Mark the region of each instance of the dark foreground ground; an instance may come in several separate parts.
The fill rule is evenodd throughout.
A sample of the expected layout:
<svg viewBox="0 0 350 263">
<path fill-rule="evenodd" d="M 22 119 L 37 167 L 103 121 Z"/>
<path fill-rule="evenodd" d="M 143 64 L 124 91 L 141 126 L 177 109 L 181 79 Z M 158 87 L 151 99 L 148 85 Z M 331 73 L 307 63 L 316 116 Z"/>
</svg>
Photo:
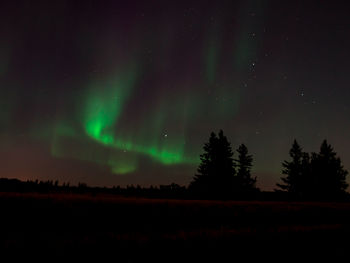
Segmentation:
<svg viewBox="0 0 350 263">
<path fill-rule="evenodd" d="M 70 194 L 30 194 L 0 193 L 0 244 L 1 256 L 26 259 L 44 259 L 46 262 L 76 260 L 82 261 L 87 259 L 99 262 L 226 262 L 259 260 L 263 259 L 284 261 L 308 259 L 313 261 L 319 259 L 328 259 L 333 261 L 350 260 L 350 203 L 322 203 L 260 202 L 159 200 L 155 199 L 127 198 L 112 196 L 98 196 Z"/>
</svg>

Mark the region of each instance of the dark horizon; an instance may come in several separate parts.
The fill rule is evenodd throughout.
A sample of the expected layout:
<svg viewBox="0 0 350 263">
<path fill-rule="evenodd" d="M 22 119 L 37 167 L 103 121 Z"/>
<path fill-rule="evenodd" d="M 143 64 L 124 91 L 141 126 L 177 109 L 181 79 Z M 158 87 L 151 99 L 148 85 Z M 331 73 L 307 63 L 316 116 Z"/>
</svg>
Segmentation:
<svg viewBox="0 0 350 263">
<path fill-rule="evenodd" d="M 25 180 L 57 180 L 74 184 L 84 182 L 91 186 L 180 184 L 188 185 L 196 171 L 203 145 L 212 131 L 223 129 L 234 150 L 243 142 L 253 156 L 253 175 L 257 177 L 257 186 L 263 190 L 273 190 L 282 174 L 282 161 L 288 159 L 288 152 L 294 139 L 298 140 L 304 151 L 317 153 L 323 139 L 327 139 L 341 158 L 346 169 L 350 169 L 350 124 L 349 119 L 350 81 L 348 75 L 349 48 L 350 44 L 348 3 L 340 1 L 230 1 L 180 1 L 168 3 L 157 1 L 38 1 L 31 3 L 24 1 L 4 1 L 0 13 L 0 21 L 3 26 L 0 30 L 0 176 Z"/>
</svg>

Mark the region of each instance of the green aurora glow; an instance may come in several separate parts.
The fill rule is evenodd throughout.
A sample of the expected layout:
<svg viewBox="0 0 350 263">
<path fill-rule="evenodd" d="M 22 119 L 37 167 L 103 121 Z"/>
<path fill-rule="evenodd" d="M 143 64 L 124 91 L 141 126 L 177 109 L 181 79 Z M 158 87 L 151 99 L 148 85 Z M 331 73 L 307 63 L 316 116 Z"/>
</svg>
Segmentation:
<svg viewBox="0 0 350 263">
<path fill-rule="evenodd" d="M 220 66 L 225 60 L 222 54 L 222 44 L 224 35 L 221 29 L 223 18 L 216 14 L 216 19 L 209 21 L 209 31 L 203 35 L 198 55 L 192 63 L 204 65 L 204 75 L 194 79 L 190 76 L 175 81 L 170 90 L 166 82 L 151 82 L 147 84 L 156 86 L 157 93 L 148 95 L 147 100 L 138 105 L 139 93 L 142 89 L 142 83 L 153 74 L 154 79 L 158 77 L 158 70 L 164 66 L 163 74 L 167 74 L 171 66 L 171 50 L 178 48 L 172 44 L 173 38 L 171 34 L 160 35 L 156 37 L 152 36 L 152 41 L 147 41 L 148 34 L 134 38 L 143 43 L 161 51 L 167 59 L 160 58 L 149 65 L 148 52 L 144 55 L 140 54 L 138 46 L 122 47 L 120 37 L 112 38 L 108 37 L 105 43 L 102 39 L 96 42 L 97 46 L 106 47 L 100 51 L 96 61 L 106 65 L 107 72 L 91 74 L 85 79 L 84 88 L 77 92 L 72 104 L 78 105 L 75 114 L 71 111 L 58 112 L 53 124 L 48 121 L 40 120 L 35 126 L 31 127 L 30 133 L 33 138 L 51 141 L 51 155 L 57 158 L 68 158 L 97 163 L 103 166 L 109 166 L 112 172 L 118 174 L 125 174 L 137 171 L 140 158 L 147 158 L 162 165 L 170 166 L 184 164 L 194 166 L 198 164 L 202 139 L 198 138 L 196 147 L 188 143 L 188 134 L 197 129 L 193 127 L 193 119 L 199 122 L 205 122 L 209 119 L 215 129 L 221 127 L 221 122 L 236 115 L 239 107 L 240 95 L 236 87 L 228 88 L 228 83 L 235 85 L 235 81 L 220 74 Z M 37 101 L 45 101 L 45 93 L 37 95 Z M 197 93 L 203 88 L 213 91 L 209 94 Z M 244 56 L 247 50 L 238 49 L 239 56 Z M 166 27 L 167 31 L 177 30 L 175 25 Z M 214 85 L 222 82 L 226 84 L 219 87 Z M 68 114 L 77 116 L 73 119 Z M 184 77 L 188 74 L 178 73 Z M 2 116 L 3 120 L 10 117 Z M 122 61 L 117 61 L 118 55 Z M 109 54 L 114 54 L 115 59 Z M 128 116 L 133 116 L 131 121 Z M 12 111 L 6 110 L 8 114 Z"/>
<path fill-rule="evenodd" d="M 174 85 L 174 89 L 184 90 L 184 86 L 188 86 L 188 93 L 173 93 L 167 89 L 158 90 L 157 94 L 150 98 L 150 102 L 140 106 L 139 110 L 131 109 L 129 105 L 134 105 L 143 79 L 152 72 L 151 68 L 160 68 L 161 64 L 171 66 L 168 62 L 160 58 L 158 67 L 147 68 L 147 58 L 135 58 L 136 51 L 132 48 L 124 55 L 122 67 L 112 61 L 113 66 L 109 73 L 99 74 L 90 77 L 79 101 L 78 119 L 82 121 L 80 127 L 70 125 L 66 122 L 57 121 L 53 133 L 51 152 L 55 157 L 66 158 L 72 158 L 108 165 L 113 173 L 124 174 L 133 172 L 138 169 L 139 158 L 143 156 L 167 166 L 181 164 L 198 165 L 200 145 L 194 149 L 192 144 L 186 144 L 188 129 L 193 129 L 191 122 L 196 119 L 200 122 L 208 118 L 218 129 L 222 121 L 235 115 L 239 107 L 239 90 L 233 87 L 227 88 L 228 81 L 234 85 L 235 81 L 221 75 L 219 65 L 226 61 L 222 54 L 222 40 L 224 36 L 220 26 L 223 22 L 224 18 L 210 20 L 210 29 L 203 37 L 201 58 L 204 63 L 204 74 L 201 79 L 177 81 Z M 169 49 L 175 48 L 171 43 L 171 35 L 166 33 L 167 37 L 152 38 L 151 45 L 163 51 L 163 55 L 169 57 Z M 226 82 L 220 87 L 215 87 L 216 91 L 208 96 L 191 91 L 193 85 L 206 87 L 210 90 L 214 88 L 215 83 Z M 79 142 L 74 151 L 63 146 L 68 137 L 70 141 Z M 235 53 L 242 57 L 247 56 L 251 49 L 238 48 Z M 131 124 L 128 118 L 130 109 L 135 116 Z M 114 53 L 113 46 L 109 42 L 107 50 Z M 242 35 L 241 45 L 249 44 Z M 235 63 L 246 64 L 246 59 L 239 62 L 239 58 Z M 93 142 L 94 146 L 89 147 L 81 145 L 89 145 Z M 168 44 L 168 50 L 164 45 L 165 40 Z M 105 57 L 105 50 L 100 54 Z M 118 43 L 114 49 L 119 50 Z M 148 42 L 139 38 L 140 42 Z M 212 100 L 215 95 L 218 99 Z M 217 13 L 216 18 L 220 17 Z M 202 114 L 207 111 L 206 115 Z"/>
<path fill-rule="evenodd" d="M 85 110 L 82 117 L 85 131 L 89 137 L 103 145 L 116 149 L 133 153 L 148 155 L 149 157 L 166 165 L 182 163 L 193 163 L 193 159 L 184 156 L 184 150 L 183 137 L 167 138 L 167 135 L 160 134 L 163 127 L 165 115 L 160 112 L 154 113 L 148 122 L 140 126 L 149 128 L 142 130 L 133 136 L 120 134 L 118 136 L 118 125 L 122 126 L 118 121 L 123 112 L 123 107 L 130 97 L 137 81 L 137 72 L 132 70 L 122 72 L 111 78 L 105 81 L 94 82 L 88 90 L 85 100 Z M 109 160 L 107 163 L 111 166 L 113 172 L 122 174 L 135 171 L 137 164 L 134 156 L 127 158 L 120 158 L 116 161 Z M 157 136 L 150 137 L 150 131 Z"/>
<path fill-rule="evenodd" d="M 76 183 L 80 180 L 95 185 L 141 184 L 174 182 L 184 184 L 189 183 L 198 165 L 203 145 L 208 139 L 210 132 L 222 129 L 232 143 L 234 150 L 241 143 L 245 143 L 254 157 L 254 175 L 263 177 L 261 181 L 270 180 L 271 190 L 280 176 L 282 159 L 288 157 L 288 148 L 295 137 L 307 151 L 317 151 L 321 139 L 326 138 L 335 146 L 341 156 L 346 156 L 345 165 L 350 163 L 348 151 L 349 115 L 347 65 L 348 35 L 345 27 L 332 25 L 347 25 L 349 17 L 344 10 L 344 14 L 330 13 L 326 5 L 320 4 L 315 14 L 313 5 L 259 1 L 189 1 L 184 2 L 140 1 L 136 4 L 132 1 L 100 3 L 90 0 L 84 7 L 65 0 L 56 5 L 48 1 L 23 5 L 10 3 L 1 7 L 3 28 L 0 43 L 0 149 L 5 165 L 0 166 L 0 173 L 5 176 L 26 179 L 62 179 Z M 340 10 L 338 5 L 334 4 L 334 10 Z"/>
</svg>

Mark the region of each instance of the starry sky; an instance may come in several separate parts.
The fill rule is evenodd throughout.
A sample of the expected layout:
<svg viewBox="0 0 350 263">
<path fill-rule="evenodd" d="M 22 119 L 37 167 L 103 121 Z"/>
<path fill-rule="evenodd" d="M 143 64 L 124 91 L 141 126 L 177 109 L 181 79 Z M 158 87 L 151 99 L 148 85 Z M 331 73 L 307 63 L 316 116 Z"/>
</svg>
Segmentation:
<svg viewBox="0 0 350 263">
<path fill-rule="evenodd" d="M 205 1 L 91 1 L 68 1 L 8 1 L 1 6 L 0 14 L 0 176 L 23 179 L 56 180 L 100 186 L 139 184 L 143 186 L 176 183 L 187 186 L 196 171 L 204 142 L 208 140 L 210 132 L 222 129 L 235 150 L 242 143 L 246 144 L 254 159 L 253 173 L 257 178 L 259 187 L 264 190 L 273 190 L 281 175 L 281 162 L 287 158 L 293 139 L 297 139 L 306 152 L 318 151 L 323 139 L 327 139 L 342 159 L 346 169 L 350 169 L 350 103 L 350 67 L 350 18 L 346 1 Z"/>
</svg>

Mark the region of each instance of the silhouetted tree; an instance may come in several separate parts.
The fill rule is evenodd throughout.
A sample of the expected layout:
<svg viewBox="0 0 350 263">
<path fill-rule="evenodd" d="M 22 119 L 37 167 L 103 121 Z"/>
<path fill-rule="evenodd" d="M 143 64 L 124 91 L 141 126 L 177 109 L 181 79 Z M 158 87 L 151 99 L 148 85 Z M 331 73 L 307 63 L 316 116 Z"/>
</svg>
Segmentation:
<svg viewBox="0 0 350 263">
<path fill-rule="evenodd" d="M 192 190 L 205 195 L 214 197 L 225 198 L 229 196 L 234 189 L 234 180 L 235 172 L 232 148 L 222 130 L 219 131 L 218 137 L 213 131 L 210 136 L 209 142 L 204 144 L 204 153 L 200 155 L 201 162 L 197 170 L 198 173 L 195 175 L 189 187 Z"/>
<path fill-rule="evenodd" d="M 337 198 L 343 196 L 348 185 L 346 182 L 346 177 L 349 171 L 345 170 L 339 157 L 336 156 L 336 153 L 331 146 L 325 139 L 320 147 L 320 151 L 318 154 L 314 153 L 312 154 L 310 170 L 312 178 L 312 186 L 309 191 L 317 198 L 328 199 Z"/>
<path fill-rule="evenodd" d="M 348 173 L 344 168 L 339 157 L 338 158 L 332 147 L 324 140 L 320 148 L 320 153 L 312 153 L 311 156 L 307 153 L 304 152 L 295 139 L 289 155 L 292 157 L 292 162 L 284 161 L 282 173 L 287 176 L 281 178 L 284 184 L 277 184 L 281 189 L 287 191 L 295 196 L 304 198 L 319 199 L 331 199 L 343 197 L 348 186 L 346 182 L 346 177 Z"/>
<path fill-rule="evenodd" d="M 300 196 L 304 194 L 306 184 L 308 175 L 307 171 L 309 166 L 309 157 L 307 153 L 302 153 L 302 149 L 296 140 L 294 140 L 292 147 L 289 152 L 289 154 L 292 159 L 291 161 L 284 161 L 282 164 L 283 168 L 282 173 L 287 176 L 280 178 L 284 184 L 276 184 L 279 188 L 295 195 Z"/>
<path fill-rule="evenodd" d="M 256 177 L 252 178 L 250 171 L 251 171 L 253 158 L 251 154 L 249 156 L 247 147 L 243 144 L 241 144 L 237 150 L 238 154 L 238 159 L 234 160 L 238 163 L 236 165 L 237 171 L 236 181 L 237 187 L 241 188 L 238 190 L 246 192 L 250 190 L 255 189 L 256 179 Z"/>
<path fill-rule="evenodd" d="M 306 197 L 310 196 L 310 190 L 312 187 L 313 182 L 311 172 L 311 161 L 310 154 L 306 152 L 303 152 L 302 154 L 301 167 L 301 174 L 298 190 L 299 188 L 299 195 L 302 197 Z"/>
</svg>

